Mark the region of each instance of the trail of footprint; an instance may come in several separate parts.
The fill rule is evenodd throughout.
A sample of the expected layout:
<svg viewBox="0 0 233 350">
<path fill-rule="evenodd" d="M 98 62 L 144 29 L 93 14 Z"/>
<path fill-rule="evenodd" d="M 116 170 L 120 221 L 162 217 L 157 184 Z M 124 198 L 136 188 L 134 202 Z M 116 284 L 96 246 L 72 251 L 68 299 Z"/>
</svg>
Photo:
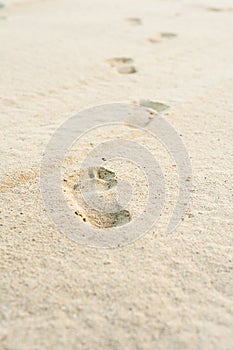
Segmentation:
<svg viewBox="0 0 233 350">
<path fill-rule="evenodd" d="M 134 62 L 132 58 L 124 57 L 113 57 L 115 58 L 111 58 L 104 61 L 112 67 L 115 67 L 118 73 L 123 74 L 132 74 L 137 72 L 136 68 L 134 67 L 133 62 Z"/>
<path fill-rule="evenodd" d="M 117 204 L 114 194 L 111 190 L 117 183 L 117 181 L 115 173 L 103 167 L 91 167 L 78 173 L 75 173 L 67 178 L 64 179 L 64 184 L 63 189 L 66 195 L 68 202 L 76 215 L 80 217 L 84 221 L 95 227 L 102 228 L 109 228 L 123 225 L 129 222 L 131 218 L 129 211 L 122 208 Z M 109 212 L 105 210 L 100 210 L 90 207 L 83 197 L 83 193 L 87 194 L 89 199 L 93 195 L 101 193 L 101 197 L 103 202 L 103 208 L 105 209 L 105 202 L 107 210 L 109 203 L 113 203 L 116 208 L 116 212 Z"/>
</svg>

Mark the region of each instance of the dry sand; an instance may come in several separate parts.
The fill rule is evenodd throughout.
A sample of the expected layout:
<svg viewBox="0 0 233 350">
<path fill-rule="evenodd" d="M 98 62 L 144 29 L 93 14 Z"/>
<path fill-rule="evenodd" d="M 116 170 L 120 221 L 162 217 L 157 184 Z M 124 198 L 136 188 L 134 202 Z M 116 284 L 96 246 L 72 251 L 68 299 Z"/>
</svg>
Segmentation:
<svg viewBox="0 0 233 350">
<path fill-rule="evenodd" d="M 233 66 L 233 48 L 232 43 L 233 21 L 232 1 L 170 0 L 88 0 L 4 1 L 7 6 L 0 8 L 0 144 L 1 154 L 0 187 L 1 204 L 0 215 L 1 249 L 0 324 L 0 348 L 5 350 L 46 349 L 128 349 L 132 350 L 199 349 L 231 350 L 233 341 L 232 210 Z M 41 196 L 39 182 L 40 161 L 46 145 L 56 128 L 70 116 L 85 108 L 105 103 L 148 99 L 161 102 L 171 107 L 164 115 L 181 135 L 192 161 L 194 190 L 185 218 L 174 233 L 167 235 L 166 226 L 171 210 L 177 179 L 169 157 L 148 137 L 132 130 L 112 130 L 112 135 L 136 140 L 145 144 L 161 159 L 166 175 L 169 197 L 162 217 L 147 234 L 133 244 L 126 247 L 110 250 L 95 249 L 75 243 L 59 232 L 47 217 Z M 80 153 L 68 159 L 76 161 L 90 151 L 90 142 L 97 143 L 109 138 L 109 129 L 81 139 Z M 131 58 L 128 62 L 110 64 L 106 61 L 118 57 Z M 130 176 L 133 171 L 123 165 L 116 165 L 116 169 Z M 139 187 L 138 202 L 143 199 Z"/>
</svg>

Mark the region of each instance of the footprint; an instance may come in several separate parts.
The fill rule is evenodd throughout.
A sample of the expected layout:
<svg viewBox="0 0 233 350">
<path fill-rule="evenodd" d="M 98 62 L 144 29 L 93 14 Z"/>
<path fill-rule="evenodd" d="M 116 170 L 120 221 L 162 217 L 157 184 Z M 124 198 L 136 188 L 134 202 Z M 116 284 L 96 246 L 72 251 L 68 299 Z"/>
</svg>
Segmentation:
<svg viewBox="0 0 233 350">
<path fill-rule="evenodd" d="M 151 43 L 153 44 L 161 42 L 162 39 L 163 41 L 163 38 L 171 39 L 177 37 L 177 34 L 169 32 L 162 32 L 160 33 L 159 33 L 152 37 L 148 37 L 146 40 Z"/>
<path fill-rule="evenodd" d="M 160 34 L 162 39 L 163 38 L 170 38 L 168 39 L 173 38 L 177 37 L 177 34 L 170 32 L 161 32 Z"/>
<path fill-rule="evenodd" d="M 5 5 L 4 3 L 0 2 L 0 10 L 4 9 Z M 0 19 L 1 20 L 5 20 L 8 18 L 6 16 L 2 16 L 1 14 Z"/>
<path fill-rule="evenodd" d="M 212 7 L 208 7 L 207 9 L 208 11 L 217 12 L 224 12 L 224 11 L 228 12 L 233 11 L 233 8 L 226 8 Z"/>
<path fill-rule="evenodd" d="M 65 179 L 64 180 L 64 185 L 63 189 L 67 197 L 67 199 L 75 214 L 85 222 L 95 227 L 102 228 L 109 228 L 123 225 L 131 221 L 131 216 L 128 210 L 121 208 L 116 199 L 117 197 L 116 191 L 114 191 L 114 187 L 117 183 L 117 181 L 115 173 L 103 167 L 91 167 L 72 175 Z M 101 200 L 101 205 L 103 209 L 99 210 L 90 206 L 85 200 L 87 198 L 90 200 L 98 198 L 97 199 Z M 109 207 L 111 210 L 107 211 Z"/>
<path fill-rule="evenodd" d="M 143 99 L 139 101 L 139 103 L 140 105 L 154 110 L 158 112 L 161 112 L 171 107 L 169 107 L 169 106 L 160 102 L 157 102 L 149 100 L 143 100 Z"/>
<path fill-rule="evenodd" d="M 208 7 L 207 10 L 214 12 L 219 12 L 224 11 L 220 8 L 212 7 Z"/>
<path fill-rule="evenodd" d="M 142 25 L 142 20 L 139 18 L 135 17 L 132 17 L 124 19 L 131 25 L 137 26 L 138 25 Z"/>
<path fill-rule="evenodd" d="M 116 57 L 108 59 L 104 62 L 108 63 L 111 67 L 115 67 L 122 64 L 129 64 L 133 63 L 133 59 L 132 58 L 124 57 Z"/>
<path fill-rule="evenodd" d="M 133 62 L 134 62 L 132 58 L 124 57 L 114 57 L 116 58 L 111 58 L 104 61 L 112 67 L 115 67 L 118 73 L 123 74 L 132 74 L 137 72 L 136 68 L 134 67 Z"/>
<path fill-rule="evenodd" d="M 132 74 L 137 72 L 136 68 L 134 66 L 128 65 L 123 65 L 125 66 L 121 66 L 117 67 L 117 69 L 118 73 L 123 74 Z"/>
</svg>

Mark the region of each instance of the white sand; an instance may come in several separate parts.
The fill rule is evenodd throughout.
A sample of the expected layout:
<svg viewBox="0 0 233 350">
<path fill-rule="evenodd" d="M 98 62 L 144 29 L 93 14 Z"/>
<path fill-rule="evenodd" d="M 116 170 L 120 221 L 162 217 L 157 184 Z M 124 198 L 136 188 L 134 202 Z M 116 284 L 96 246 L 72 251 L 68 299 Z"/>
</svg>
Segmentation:
<svg viewBox="0 0 233 350">
<path fill-rule="evenodd" d="M 6 1 L 6 7 L 0 10 L 0 144 L 1 154 L 0 183 L 1 206 L 0 215 L 1 248 L 0 325 L 0 348 L 5 350 L 44 349 L 127 349 L 133 350 L 176 349 L 201 349 L 231 350 L 233 345 L 232 220 L 232 132 L 233 48 L 232 44 L 233 14 L 231 1 L 113 0 L 78 0 L 16 1 Z M 150 99 L 172 106 L 165 116 L 182 137 L 192 161 L 194 193 L 185 218 L 175 232 L 167 236 L 166 227 L 171 211 L 171 204 L 169 199 L 161 220 L 141 239 L 129 246 L 113 250 L 94 249 L 79 245 L 60 233 L 47 217 L 40 194 L 39 179 L 40 160 L 46 145 L 56 128 L 69 117 L 82 109 L 104 103 L 135 100 Z M 137 72 L 133 74 L 120 74 L 104 61 L 114 57 L 131 57 Z M 171 198 L 176 176 L 168 159 L 161 152 L 161 159 L 167 175 Z M 107 130 L 92 138 L 90 134 L 83 140 L 80 157 L 87 152 L 90 141 L 96 142 L 108 137 Z M 153 154 L 157 149 L 149 138 L 126 131 L 127 137 L 146 143 Z M 178 34 L 173 38 L 161 38 L 161 32 Z M 140 18 L 142 23 L 131 23 L 125 18 Z M 155 38 L 158 42 L 151 43 L 147 38 Z"/>
</svg>

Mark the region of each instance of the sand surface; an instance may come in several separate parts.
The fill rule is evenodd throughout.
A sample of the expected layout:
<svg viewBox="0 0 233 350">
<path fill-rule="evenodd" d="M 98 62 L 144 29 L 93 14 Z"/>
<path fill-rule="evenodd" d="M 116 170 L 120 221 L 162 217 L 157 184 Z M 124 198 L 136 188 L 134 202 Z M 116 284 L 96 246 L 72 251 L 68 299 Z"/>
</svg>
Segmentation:
<svg viewBox="0 0 233 350">
<path fill-rule="evenodd" d="M 0 348 L 7 350 L 42 349 L 114 349 L 145 350 L 201 349 L 231 350 L 233 342 L 232 208 L 233 68 L 233 48 L 232 43 L 233 21 L 233 1 L 169 0 L 47 0 L 3 1 L 6 6 L 0 8 L 0 194 L 1 272 L 0 295 Z M 141 99 L 158 101 L 171 107 L 163 113 L 165 117 L 177 131 L 185 144 L 192 163 L 193 173 L 193 193 L 185 217 L 176 231 L 168 236 L 166 227 L 175 199 L 177 175 L 169 157 L 150 137 L 129 128 L 117 128 L 98 130 L 85 136 L 80 142 L 79 153 L 71 151 L 67 161 L 68 167 L 78 161 L 96 144 L 108 140 L 109 135 L 143 142 L 161 161 L 166 178 L 168 193 L 163 215 L 151 230 L 133 244 L 115 249 L 95 249 L 73 242 L 60 232 L 47 217 L 41 195 L 39 178 L 41 159 L 47 143 L 59 125 L 71 116 L 83 109 L 106 103 L 139 101 Z M 136 170 L 123 164 L 115 164 L 115 170 L 127 177 L 135 179 Z M 139 186 L 135 196 L 135 208 L 140 211 L 144 196 L 143 188 Z M 130 58 L 126 68 L 111 60 L 118 57 Z"/>
</svg>

